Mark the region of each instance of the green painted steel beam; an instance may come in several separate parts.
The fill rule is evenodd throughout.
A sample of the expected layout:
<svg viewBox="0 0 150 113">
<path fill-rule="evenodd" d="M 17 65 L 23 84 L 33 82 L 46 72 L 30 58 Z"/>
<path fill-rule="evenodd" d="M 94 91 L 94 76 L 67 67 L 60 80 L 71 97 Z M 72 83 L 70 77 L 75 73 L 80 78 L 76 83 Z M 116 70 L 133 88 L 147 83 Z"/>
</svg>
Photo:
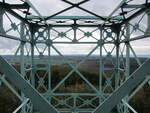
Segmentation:
<svg viewBox="0 0 150 113">
<path fill-rule="evenodd" d="M 11 5 L 7 3 L 4 3 L 0 2 L 0 7 L 1 7 L 10 14 L 17 18 L 18 19 L 26 23 L 26 24 L 30 24 L 29 23 L 26 18 L 23 17 L 11 9 Z"/>
<path fill-rule="evenodd" d="M 150 35 L 140 35 L 142 36 L 138 36 L 128 39 L 130 40 L 125 39 L 121 41 L 120 42 L 120 43 L 124 43 L 134 41 L 138 40 L 148 38 L 150 37 Z M 143 40 L 141 40 L 141 41 L 142 41 Z"/>
<path fill-rule="evenodd" d="M 9 82 L 5 79 L 5 75 L 1 76 L 0 75 L 0 80 L 10 89 L 13 94 L 16 94 L 14 95 L 18 97 L 16 98 L 19 98 L 19 100 L 23 101 L 22 97 L 21 97 L 17 91 L 13 88 Z"/>
<path fill-rule="evenodd" d="M 150 9 L 150 3 L 146 3 L 148 4 L 145 4 L 145 6 L 130 16 L 120 23 L 121 24 L 126 24 L 127 23 L 141 14 Z"/>
<path fill-rule="evenodd" d="M 135 72 L 131 74 L 129 78 L 118 88 L 113 92 L 111 96 L 106 99 L 95 111 L 94 113 L 109 113 L 123 98 L 132 91 L 133 91 L 135 87 L 141 83 L 145 78 L 147 76 L 150 74 L 150 68 L 149 70 L 150 64 L 150 59 L 149 59 L 145 61 Z"/>
<path fill-rule="evenodd" d="M 102 17 L 103 16 L 98 15 L 95 13 L 86 9 L 82 7 L 80 7 L 80 6 L 82 2 L 82 4 L 91 0 L 85 0 L 83 1 L 79 4 L 80 3 L 76 4 L 75 4 L 67 0 L 61 0 L 64 1 L 66 3 L 67 3 L 77 8 L 90 14 L 94 16 L 99 18 L 100 19 L 104 21 L 110 21 L 108 20 L 107 19 Z M 85 1 L 86 2 L 84 2 L 84 1 Z"/>
<path fill-rule="evenodd" d="M 38 91 L 34 89 L 20 74 L 8 63 L 5 59 L 0 56 L 0 72 L 4 73 L 6 77 L 20 89 L 32 102 L 34 106 L 34 108 L 35 110 L 40 112 L 43 113 L 57 113 L 57 112 L 48 102 L 42 95 L 37 92 Z"/>
<path fill-rule="evenodd" d="M 67 8 L 63 10 L 52 15 L 47 17 L 47 18 L 44 19 L 47 20 L 48 20 L 52 18 L 53 17 L 58 15 L 71 9 L 82 4 L 87 2 L 88 1 L 90 0 L 84 0 L 76 4 L 74 4 Z"/>
<path fill-rule="evenodd" d="M 13 9 L 28 9 L 30 6 L 25 2 L 22 4 L 13 4 L 9 5 L 10 7 L 8 8 Z M 6 3 L 5 3 L 1 2 L 0 4 L 8 4 Z"/>
<path fill-rule="evenodd" d="M 3 37 L 10 39 L 16 40 L 17 41 L 21 41 L 30 43 L 30 41 L 26 39 L 22 39 L 18 37 L 10 35 L 4 34 L 5 33 L 0 33 L 0 36 Z"/>
<path fill-rule="evenodd" d="M 51 27 L 49 28 L 54 27 L 75 27 L 73 26 L 78 27 L 101 27 L 102 25 L 103 24 L 50 24 L 46 25 L 45 24 L 41 25 L 37 25 L 40 27 L 47 27 L 45 28 Z M 113 26 L 110 24 L 106 24 L 108 25 L 103 25 L 104 28 L 105 27 L 109 27 Z"/>
<path fill-rule="evenodd" d="M 102 20 L 100 18 L 93 16 L 55 16 L 50 19 L 69 19 L 73 20 L 74 19 L 78 20 L 81 19 L 86 19 L 84 20 L 88 19 L 97 20 Z M 123 16 L 114 16 L 112 17 L 111 18 L 111 19 L 116 20 L 122 20 L 123 18 Z M 27 16 L 27 19 L 39 19 L 42 17 L 36 16 Z M 102 16 L 102 17 L 107 19 L 108 18 L 110 17 L 106 16 Z M 43 16 L 43 18 L 47 18 L 49 16 Z"/>
<path fill-rule="evenodd" d="M 150 81 L 150 76 L 149 76 L 147 77 L 146 77 L 144 81 L 138 85 L 138 86 L 129 96 L 128 100 L 130 100 L 134 97 L 136 93 L 138 93 L 139 90 L 147 83 L 148 83 L 149 79 Z"/>
<path fill-rule="evenodd" d="M 121 7 L 126 8 L 142 8 L 146 6 L 142 4 L 140 4 L 142 5 L 136 4 L 127 4 L 129 5 L 124 5 Z"/>
</svg>

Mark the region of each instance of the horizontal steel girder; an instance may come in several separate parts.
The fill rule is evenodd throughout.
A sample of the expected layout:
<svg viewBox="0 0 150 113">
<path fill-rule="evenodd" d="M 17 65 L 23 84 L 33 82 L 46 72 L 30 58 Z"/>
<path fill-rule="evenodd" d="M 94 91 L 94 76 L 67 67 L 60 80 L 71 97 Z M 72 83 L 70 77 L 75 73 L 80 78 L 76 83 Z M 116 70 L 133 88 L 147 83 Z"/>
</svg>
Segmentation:
<svg viewBox="0 0 150 113">
<path fill-rule="evenodd" d="M 87 19 L 100 20 L 100 18 L 93 16 L 55 16 L 50 19 L 73 19 L 71 20 L 75 19 L 80 20 L 81 19 L 85 19 L 86 20 Z M 30 16 L 30 15 L 26 17 L 29 19 L 40 19 L 42 17 L 39 16 Z M 114 19 L 112 20 L 121 20 L 124 18 L 121 16 L 115 16 L 110 18 Z M 106 16 L 103 16 L 103 18 L 107 18 L 106 19 L 110 17 Z M 42 16 L 43 19 L 44 18 L 49 17 L 47 16 Z"/>
<path fill-rule="evenodd" d="M 1 2 L 0 1 L 0 6 L 3 5 L 9 5 L 9 8 L 12 9 L 27 9 L 31 7 L 25 2 L 22 4 L 11 4 L 11 5 L 7 3 Z"/>
<path fill-rule="evenodd" d="M 15 85 L 32 101 L 35 111 L 39 111 L 41 113 L 57 113 L 57 111 L 48 103 L 49 102 L 45 100 L 47 99 L 45 99 L 30 85 L 18 72 L 6 61 L 5 60 L 5 59 L 0 56 L 0 72 L 4 73 L 7 78 Z"/>
<path fill-rule="evenodd" d="M 149 59 L 143 63 L 133 74 L 131 74 L 129 78 L 117 89 L 113 92 L 111 96 L 106 99 L 95 111 L 94 113 L 109 113 L 123 98 L 132 91 L 133 91 L 134 88 L 142 82 L 145 78 L 147 76 L 150 74 L 150 59 Z"/>
</svg>

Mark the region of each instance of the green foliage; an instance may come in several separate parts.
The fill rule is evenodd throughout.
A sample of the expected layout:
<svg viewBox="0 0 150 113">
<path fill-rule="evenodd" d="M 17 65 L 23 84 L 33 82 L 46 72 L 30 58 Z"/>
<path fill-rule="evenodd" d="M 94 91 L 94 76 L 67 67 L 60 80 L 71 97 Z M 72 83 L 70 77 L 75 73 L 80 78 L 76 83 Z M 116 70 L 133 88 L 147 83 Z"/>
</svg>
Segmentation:
<svg viewBox="0 0 150 113">
<path fill-rule="evenodd" d="M 13 96 L 13 94 L 8 88 L 3 85 L 1 86 L 0 87 L 0 113 L 11 113 L 19 106 L 20 102 L 14 94 Z"/>
<path fill-rule="evenodd" d="M 130 103 L 133 107 L 134 108 L 135 108 L 137 112 L 142 113 L 150 113 L 150 86 L 146 84 L 143 88 L 141 88 L 139 92 L 131 99 Z"/>
</svg>

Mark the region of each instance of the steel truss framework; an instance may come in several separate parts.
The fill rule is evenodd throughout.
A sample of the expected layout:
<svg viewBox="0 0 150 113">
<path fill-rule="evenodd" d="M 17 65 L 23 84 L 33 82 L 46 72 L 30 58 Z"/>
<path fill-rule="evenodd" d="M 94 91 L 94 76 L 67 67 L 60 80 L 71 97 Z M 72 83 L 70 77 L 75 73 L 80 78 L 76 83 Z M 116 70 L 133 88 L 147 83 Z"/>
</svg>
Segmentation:
<svg viewBox="0 0 150 113">
<path fill-rule="evenodd" d="M 0 77 L 0 81 L 6 85 L 20 100 L 22 103 L 13 113 L 21 112 L 22 113 L 54 113 L 61 112 L 66 113 L 77 112 L 89 113 L 87 112 L 100 113 L 106 113 L 113 112 L 112 109 L 116 108 L 118 113 L 130 113 L 128 112 L 138 113 L 129 104 L 128 102 L 143 85 L 149 81 L 149 77 L 145 77 L 150 73 L 149 71 L 150 61 L 148 60 L 142 65 L 141 61 L 138 58 L 130 42 L 150 37 L 150 2 L 147 0 L 140 4 L 132 4 L 132 0 L 123 0 L 113 12 L 108 17 L 99 15 L 84 8 L 81 5 L 91 0 L 85 0 L 75 3 L 65 0 L 60 0 L 70 5 L 68 8 L 49 16 L 43 16 L 40 14 L 29 0 L 23 1 L 23 4 L 11 4 L 4 0 L 0 2 L 0 35 L 1 37 L 19 41 L 19 45 L 14 54 L 20 56 L 20 73 L 16 72 L 14 68 L 10 65 L 0 56 L 0 70 L 3 74 Z M 77 64 L 75 65 L 68 60 L 63 53 L 57 46 L 61 44 L 65 45 L 70 44 L 79 46 L 88 45 L 93 45 L 93 49 Z M 90 80 L 81 73 L 79 69 L 81 66 L 95 51 L 99 51 L 99 78 L 97 86 L 93 85 Z M 66 74 L 66 75 L 56 86 L 52 86 L 52 76 L 51 69 L 53 64 L 52 51 L 54 51 L 61 57 L 63 62 L 72 70 Z M 58 92 L 58 89 L 63 87 L 65 82 L 75 72 L 84 82 L 88 87 L 90 91 L 85 93 Z M 58 15 L 73 8 L 77 8 L 91 15 L 92 16 L 60 16 Z M 139 67 L 135 72 L 131 74 L 130 69 L 130 60 L 131 52 Z M 147 23 L 146 29 L 141 29 L 140 23 L 146 15 Z M 18 88 L 22 91 L 18 93 L 7 80 L 7 78 Z M 5 19 L 8 19 L 8 23 L 9 28 L 5 29 Z M 137 19 L 139 20 L 134 24 L 132 24 L 132 20 Z M 31 14 L 31 9 L 37 14 L 36 16 Z M 134 32 L 139 35 L 133 36 Z M 38 53 L 40 59 L 36 58 Z M 41 61 L 39 60 L 46 60 L 46 63 Z M 40 71 L 44 72 L 41 74 L 37 73 Z M 120 14 L 115 14 L 120 10 Z M 112 65 L 107 65 L 108 61 Z M 48 57 L 43 57 L 44 54 Z M 42 67 L 38 66 L 42 64 Z"/>
</svg>

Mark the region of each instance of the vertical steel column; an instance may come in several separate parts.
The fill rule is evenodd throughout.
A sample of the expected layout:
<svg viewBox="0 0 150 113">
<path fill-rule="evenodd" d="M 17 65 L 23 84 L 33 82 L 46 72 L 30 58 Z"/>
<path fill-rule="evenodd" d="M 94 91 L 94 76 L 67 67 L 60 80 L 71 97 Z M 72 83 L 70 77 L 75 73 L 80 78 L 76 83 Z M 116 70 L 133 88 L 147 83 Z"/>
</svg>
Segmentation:
<svg viewBox="0 0 150 113">
<path fill-rule="evenodd" d="M 116 34 L 116 39 L 115 43 L 116 51 L 116 56 L 115 61 L 116 59 L 115 68 L 115 89 L 116 89 L 120 86 L 120 82 L 119 84 L 120 80 L 120 60 L 119 55 L 120 45 L 120 41 L 119 43 L 120 39 L 119 41 L 120 37 L 120 32 L 118 28 L 115 28 Z M 119 113 L 123 113 L 121 112 L 122 106 L 121 104 L 123 103 L 121 103 L 117 105 L 117 109 Z"/>
<path fill-rule="evenodd" d="M 35 38 L 34 34 L 35 36 L 35 28 L 33 27 L 36 27 L 31 24 L 30 26 L 31 38 L 31 83 L 33 86 L 34 88 L 35 86 L 35 72 L 34 59 L 34 51 L 35 41 L 34 36 Z"/>
<path fill-rule="evenodd" d="M 24 68 L 25 70 L 24 63 L 24 48 L 25 42 L 21 41 L 20 50 L 20 71 L 22 76 L 24 77 L 25 75 L 25 71 Z M 20 29 L 20 38 L 23 39 L 24 37 L 24 24 L 25 23 L 21 22 Z M 22 107 L 21 112 L 22 113 L 26 113 L 25 107 Z M 21 92 L 21 96 L 23 99 L 24 101 L 26 99 L 24 94 Z"/>
<path fill-rule="evenodd" d="M 116 58 L 115 71 L 115 88 L 116 90 L 119 86 L 120 74 L 119 70 L 120 66 L 120 62 L 119 59 L 120 61 L 119 56 L 119 51 L 120 47 L 119 40 L 119 35 L 117 32 L 117 37 L 115 45 L 116 45 Z M 120 109 L 122 109 L 121 104 L 118 104 L 117 107 L 118 113 L 122 113 Z"/>
<path fill-rule="evenodd" d="M 51 34 L 50 36 L 51 32 L 51 30 L 52 29 L 48 28 L 48 33 L 47 31 L 48 38 L 47 42 L 48 50 L 48 92 L 50 93 L 50 97 L 49 100 L 51 104 L 51 98 L 52 94 L 51 89 L 52 91 L 52 86 L 51 73 L 51 64 L 52 66 L 51 57 L 51 46 L 52 42 L 50 38 Z"/>
<path fill-rule="evenodd" d="M 3 26 L 3 16 L 4 12 L 3 8 L 0 7 L 0 33 L 5 34 L 5 32 Z"/>
<path fill-rule="evenodd" d="M 130 36 L 130 25 L 128 24 L 126 24 L 126 38 L 127 42 L 125 43 L 126 47 L 126 62 L 125 75 L 126 79 L 129 77 L 130 73 L 130 47 L 129 43 L 131 42 L 129 42 Z"/>
<path fill-rule="evenodd" d="M 125 59 L 126 63 L 124 64 L 126 64 L 125 69 L 125 80 L 127 80 L 130 74 L 130 41 L 129 43 L 130 35 L 130 26 L 127 22 L 126 27 L 126 40 L 127 40 L 125 44 L 126 46 L 126 58 Z M 129 110 L 127 106 L 125 104 L 124 106 L 124 113 L 129 113 Z M 124 101 L 128 103 L 128 94 L 124 99 Z"/>
<path fill-rule="evenodd" d="M 102 34 L 103 35 L 102 31 L 102 27 L 99 28 L 100 32 L 100 36 L 99 45 L 100 51 L 98 52 L 100 52 L 99 56 L 100 54 L 99 58 L 100 56 L 99 63 L 99 91 L 102 92 L 102 85 L 103 71 L 103 64 L 102 59 L 103 61 L 102 51 L 103 45 L 103 41 L 102 36 L 103 38 Z M 101 96 L 99 99 L 99 104 L 101 101 Z"/>
<path fill-rule="evenodd" d="M 119 38 L 119 32 L 115 33 L 117 34 L 117 38 L 115 43 L 116 47 L 116 58 L 115 71 L 115 89 L 119 87 L 120 71 L 119 72 L 120 66 L 119 52 L 120 47 Z"/>
<path fill-rule="evenodd" d="M 147 13 L 147 29 L 145 33 L 146 35 L 150 35 L 150 10 L 149 10 L 145 13 Z"/>
<path fill-rule="evenodd" d="M 35 67 L 34 60 L 34 56 L 35 50 L 34 52 L 35 42 L 35 29 L 36 29 L 34 25 L 33 27 L 32 23 L 29 27 L 31 34 L 31 44 L 30 42 L 31 50 L 31 57 L 30 61 L 31 59 L 30 65 L 31 69 L 30 80 L 31 85 L 35 88 Z M 33 112 L 34 113 L 34 110 L 32 110 Z M 32 109 L 34 108 L 32 107 L 31 107 Z"/>
<path fill-rule="evenodd" d="M 72 28 L 74 32 L 74 37 L 73 41 L 76 42 L 77 41 L 76 37 L 77 38 L 76 36 L 77 32 L 77 28 L 78 27 L 74 26 Z M 74 24 L 76 24 L 76 20 L 74 20 Z"/>
<path fill-rule="evenodd" d="M 77 28 L 78 27 L 74 26 L 72 27 L 74 36 L 73 41 L 73 42 L 77 42 Z M 76 109 L 77 107 L 77 96 L 73 95 L 72 94 L 73 98 L 73 109 Z M 76 24 L 76 20 L 74 20 L 74 24 Z M 72 113 L 73 113 L 73 112 L 72 111 Z"/>
<path fill-rule="evenodd" d="M 24 48 L 25 42 L 23 41 L 21 41 L 20 52 L 20 62 L 21 60 L 20 66 L 21 70 L 20 68 L 21 72 L 21 74 L 24 78 L 25 74 L 25 72 L 24 68 L 25 70 L 24 63 Z M 25 25 L 22 21 L 21 23 L 20 27 L 21 25 L 20 32 L 20 38 L 23 39 L 24 39 L 24 27 Z"/>
<path fill-rule="evenodd" d="M 25 49 L 25 43 L 27 42 L 23 41 L 21 41 L 20 48 L 20 63 L 21 61 L 20 66 L 20 72 L 23 78 L 26 76 L 25 69 L 26 68 L 25 65 L 24 57 L 25 59 L 24 55 Z M 32 111 L 32 105 L 30 103 L 26 103 L 23 107 L 22 105 L 21 113 L 31 113 Z M 25 23 L 23 22 L 21 22 L 20 27 L 20 38 L 23 40 L 26 38 L 25 35 L 26 37 L 25 32 L 25 28 L 24 30 L 25 26 Z M 21 92 L 21 96 L 24 102 L 25 101 L 27 100 L 27 99 L 25 95 L 23 95 L 25 94 Z"/>
<path fill-rule="evenodd" d="M 3 34 L 4 33 L 3 26 L 3 16 L 4 12 L 2 7 L 0 7 L 0 34 Z M 2 85 L 2 81 L 0 78 L 0 87 Z M 1 74 L 0 77 L 1 78 Z"/>
</svg>

